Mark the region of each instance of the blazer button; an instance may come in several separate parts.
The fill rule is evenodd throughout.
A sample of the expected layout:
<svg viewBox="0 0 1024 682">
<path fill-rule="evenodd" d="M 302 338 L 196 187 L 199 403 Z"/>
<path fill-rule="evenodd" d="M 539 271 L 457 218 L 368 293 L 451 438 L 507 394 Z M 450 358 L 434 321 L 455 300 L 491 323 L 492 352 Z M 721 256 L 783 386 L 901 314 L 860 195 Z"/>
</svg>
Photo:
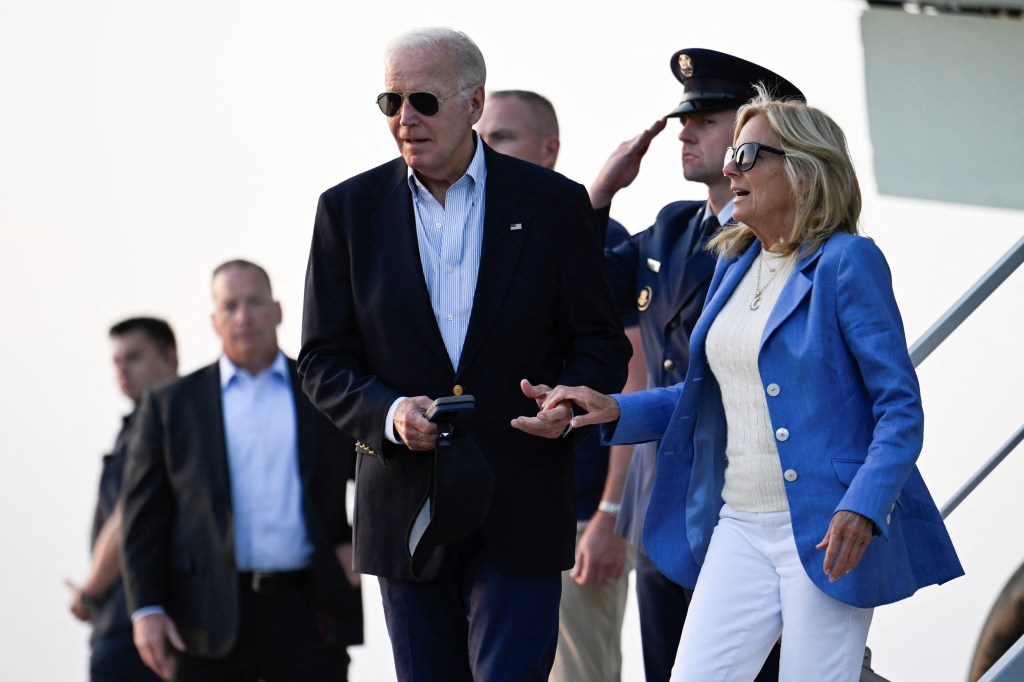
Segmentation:
<svg viewBox="0 0 1024 682">
<path fill-rule="evenodd" d="M 663 362 L 663 367 L 664 371 L 669 372 L 673 371 L 675 366 L 674 362 L 670 359 L 665 359 Z"/>
<path fill-rule="evenodd" d="M 887 513 L 886 520 L 886 524 L 889 525 L 891 524 L 891 515 L 888 515 Z"/>
<path fill-rule="evenodd" d="M 768 395 L 773 397 L 778 396 L 780 392 L 780 388 L 778 384 L 774 383 L 771 383 L 766 387 L 766 391 Z"/>
<path fill-rule="evenodd" d="M 780 441 L 784 441 L 788 440 L 790 434 L 786 428 L 778 428 L 775 433 L 776 438 Z"/>
<path fill-rule="evenodd" d="M 452 390 L 454 396 L 460 396 L 463 394 L 464 390 L 462 386 L 460 385 L 455 385 Z"/>
<path fill-rule="evenodd" d="M 787 469 L 784 473 L 784 479 L 789 482 L 793 482 L 797 480 L 798 476 L 797 472 L 792 469 Z"/>
</svg>

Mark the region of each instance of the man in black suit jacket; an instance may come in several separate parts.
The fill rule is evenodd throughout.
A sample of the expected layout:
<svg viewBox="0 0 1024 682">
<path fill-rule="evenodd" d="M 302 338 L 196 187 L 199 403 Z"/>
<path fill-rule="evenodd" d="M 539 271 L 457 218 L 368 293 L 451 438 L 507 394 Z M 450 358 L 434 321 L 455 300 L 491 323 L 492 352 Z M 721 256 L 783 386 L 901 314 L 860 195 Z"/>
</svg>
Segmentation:
<svg viewBox="0 0 1024 682">
<path fill-rule="evenodd" d="M 144 661 L 162 677 L 180 680 L 346 680 L 348 659 L 343 646 L 361 642 L 361 603 L 355 574 L 345 578 L 351 559 L 351 531 L 346 522 L 345 492 L 354 446 L 303 396 L 294 364 L 278 350 L 276 329 L 282 318 L 265 270 L 247 261 L 229 261 L 213 272 L 214 327 L 223 342 L 224 356 L 217 362 L 147 394 L 140 409 L 138 432 L 130 446 L 123 496 L 123 552 L 126 590 L 136 644 Z M 174 646 L 167 657 L 167 641 Z"/>
<path fill-rule="evenodd" d="M 530 382 L 541 387 L 582 380 L 622 388 L 630 349 L 611 299 L 586 189 L 546 169 L 492 152 L 471 131 L 483 108 L 485 71 L 482 54 L 468 36 L 448 29 L 426 29 L 399 37 L 387 49 L 384 93 L 377 99 L 403 157 L 328 189 L 320 198 L 308 267 L 300 371 L 311 400 L 341 428 L 359 440 L 354 550 L 356 570 L 379 576 L 399 680 L 546 680 L 556 648 L 560 571 L 573 565 L 575 522 L 571 439 L 543 439 L 516 429 L 525 426 L 558 434 L 568 426 L 568 408 L 552 423 L 518 416 L 538 412 Z M 475 396 L 476 409 L 463 427 L 479 448 L 494 475 L 493 496 L 479 527 L 460 539 L 434 549 L 422 573 L 410 565 L 410 528 L 432 486 L 450 472 L 433 466 L 438 430 L 424 415 L 434 398 L 463 394 Z M 450 499 L 429 498 L 436 520 L 445 504 L 469 509 L 475 490 L 463 490 L 465 508 Z"/>
</svg>

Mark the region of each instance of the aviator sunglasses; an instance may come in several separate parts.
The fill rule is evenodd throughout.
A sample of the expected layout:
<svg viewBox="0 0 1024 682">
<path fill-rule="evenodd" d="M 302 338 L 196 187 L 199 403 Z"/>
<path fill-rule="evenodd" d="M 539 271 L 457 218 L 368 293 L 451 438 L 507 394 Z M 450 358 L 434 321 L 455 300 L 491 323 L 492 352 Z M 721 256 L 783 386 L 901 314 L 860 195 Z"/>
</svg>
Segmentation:
<svg viewBox="0 0 1024 682">
<path fill-rule="evenodd" d="M 434 116 L 439 110 L 441 104 L 473 86 L 467 86 L 446 97 L 440 98 L 431 92 L 413 92 L 409 93 L 391 92 L 384 92 L 378 95 L 376 100 L 381 112 L 388 117 L 392 117 L 399 113 L 403 99 L 407 99 L 416 111 L 425 116 Z"/>
<path fill-rule="evenodd" d="M 766 152 L 781 156 L 787 155 L 784 151 L 756 142 L 747 142 L 740 145 L 736 148 L 728 147 L 726 151 L 724 163 L 727 164 L 731 161 L 734 161 L 736 166 L 739 171 L 744 172 L 749 171 L 755 164 L 760 152 Z"/>
</svg>

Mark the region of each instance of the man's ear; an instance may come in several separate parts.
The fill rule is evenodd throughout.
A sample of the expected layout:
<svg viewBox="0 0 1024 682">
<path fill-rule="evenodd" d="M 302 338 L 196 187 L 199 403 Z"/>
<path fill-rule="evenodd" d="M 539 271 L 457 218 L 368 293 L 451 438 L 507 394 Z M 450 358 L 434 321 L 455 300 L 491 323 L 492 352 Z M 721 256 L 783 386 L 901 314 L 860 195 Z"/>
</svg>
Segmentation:
<svg viewBox="0 0 1024 682">
<path fill-rule="evenodd" d="M 164 351 L 164 361 L 170 366 L 174 372 L 177 372 L 179 364 L 176 348 L 170 347 Z"/>
<path fill-rule="evenodd" d="M 553 169 L 555 165 L 560 147 L 560 141 L 558 137 L 550 136 L 542 140 L 541 146 L 543 161 L 540 165 Z"/>
<path fill-rule="evenodd" d="M 475 125 L 482 116 L 485 98 L 484 86 L 475 86 L 469 102 L 470 112 L 470 126 Z"/>
</svg>

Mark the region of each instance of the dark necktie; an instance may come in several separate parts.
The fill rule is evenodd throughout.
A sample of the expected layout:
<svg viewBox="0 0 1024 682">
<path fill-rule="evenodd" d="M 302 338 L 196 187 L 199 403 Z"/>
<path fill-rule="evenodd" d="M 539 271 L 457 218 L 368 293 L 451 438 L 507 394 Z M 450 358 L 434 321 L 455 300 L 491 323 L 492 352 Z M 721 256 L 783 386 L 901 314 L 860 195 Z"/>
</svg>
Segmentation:
<svg viewBox="0 0 1024 682">
<path fill-rule="evenodd" d="M 719 220 L 715 214 L 711 213 L 701 222 L 701 232 L 699 240 L 699 249 L 703 249 L 706 244 L 714 235 L 718 230 L 720 226 Z"/>
</svg>

